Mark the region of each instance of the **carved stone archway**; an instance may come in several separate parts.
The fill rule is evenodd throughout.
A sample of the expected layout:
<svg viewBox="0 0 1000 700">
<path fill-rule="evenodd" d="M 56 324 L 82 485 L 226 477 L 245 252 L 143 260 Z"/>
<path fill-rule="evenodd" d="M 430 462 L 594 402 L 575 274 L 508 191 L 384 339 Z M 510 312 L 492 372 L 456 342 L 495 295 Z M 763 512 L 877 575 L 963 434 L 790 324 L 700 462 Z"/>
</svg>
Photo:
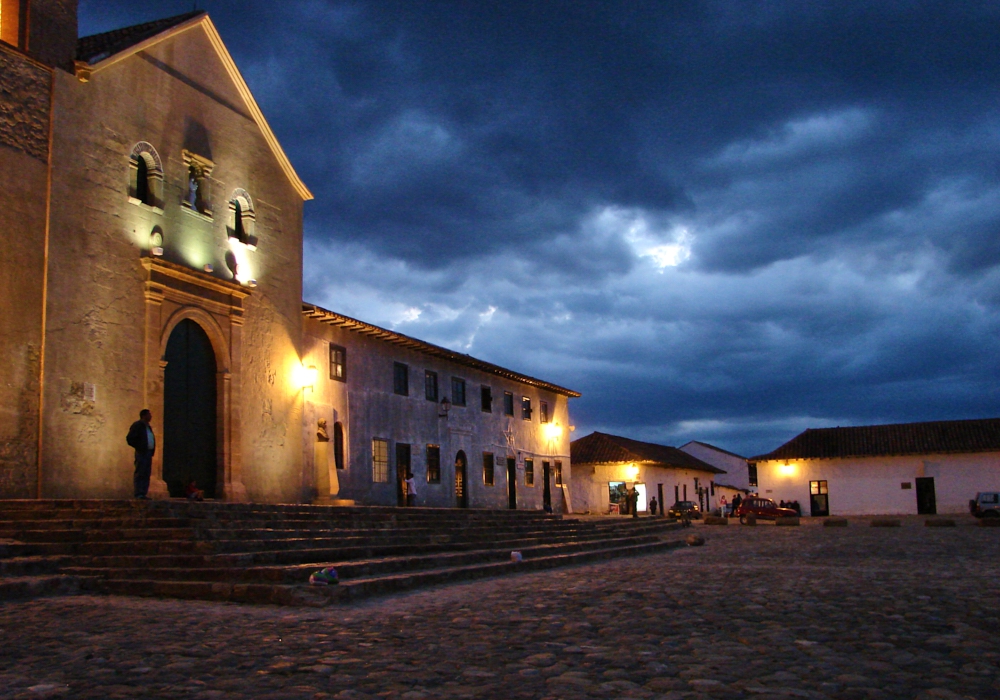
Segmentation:
<svg viewBox="0 0 1000 700">
<path fill-rule="evenodd" d="M 154 423 L 164 416 L 164 378 L 166 345 L 174 328 L 183 320 L 190 319 L 199 325 L 209 337 L 216 357 L 217 379 L 217 496 L 228 501 L 247 501 L 247 493 L 242 479 L 240 402 L 243 300 L 249 296 L 250 291 L 236 283 L 219 279 L 208 274 L 156 258 L 144 258 L 142 262 L 147 276 L 144 287 L 146 308 L 144 402 L 154 413 Z M 163 479 L 162 449 L 154 455 L 150 494 L 154 498 L 168 498 L 167 486 Z"/>
</svg>

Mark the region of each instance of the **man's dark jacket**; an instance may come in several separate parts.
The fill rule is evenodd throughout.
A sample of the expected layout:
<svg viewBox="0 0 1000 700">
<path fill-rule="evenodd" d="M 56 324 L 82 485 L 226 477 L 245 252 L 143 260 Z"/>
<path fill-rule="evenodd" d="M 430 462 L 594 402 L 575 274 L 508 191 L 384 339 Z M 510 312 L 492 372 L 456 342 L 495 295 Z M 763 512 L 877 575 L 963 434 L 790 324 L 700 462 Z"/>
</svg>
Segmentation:
<svg viewBox="0 0 1000 700">
<path fill-rule="evenodd" d="M 126 440 L 127 444 L 132 447 L 138 452 L 144 452 L 149 451 L 148 443 L 147 428 L 146 422 L 140 419 L 134 422 L 130 428 Z"/>
</svg>

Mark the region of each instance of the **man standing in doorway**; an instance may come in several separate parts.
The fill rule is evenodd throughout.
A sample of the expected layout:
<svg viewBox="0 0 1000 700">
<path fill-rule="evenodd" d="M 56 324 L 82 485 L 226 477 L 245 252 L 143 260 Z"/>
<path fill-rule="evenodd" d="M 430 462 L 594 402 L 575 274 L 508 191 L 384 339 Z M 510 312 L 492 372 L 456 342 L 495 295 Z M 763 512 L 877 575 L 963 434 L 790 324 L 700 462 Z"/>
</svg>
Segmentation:
<svg viewBox="0 0 1000 700">
<path fill-rule="evenodd" d="M 150 483 L 152 458 L 155 451 L 155 438 L 150 424 L 151 420 L 151 413 L 148 409 L 144 409 L 139 413 L 140 419 L 132 424 L 129 430 L 126 442 L 135 450 L 134 462 L 135 468 L 133 480 L 135 499 L 146 499 Z"/>
</svg>

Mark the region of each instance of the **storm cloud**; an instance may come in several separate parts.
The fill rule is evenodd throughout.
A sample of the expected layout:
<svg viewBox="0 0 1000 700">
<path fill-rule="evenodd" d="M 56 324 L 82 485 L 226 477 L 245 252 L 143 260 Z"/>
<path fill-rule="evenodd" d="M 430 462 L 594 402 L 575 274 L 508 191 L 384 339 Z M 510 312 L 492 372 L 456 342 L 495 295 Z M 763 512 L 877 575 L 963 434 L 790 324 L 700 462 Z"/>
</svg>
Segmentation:
<svg viewBox="0 0 1000 700">
<path fill-rule="evenodd" d="M 580 390 L 571 408 L 579 437 L 594 429 L 673 444 L 698 438 L 747 455 L 768 451 L 806 427 L 997 416 L 1000 391 L 1000 7 L 991 3 L 853 2 L 425 2 L 285 0 L 274 2 L 203 0 L 281 142 L 317 199 L 306 206 L 306 300 Z M 81 34 L 190 11 L 189 1 L 82 0 Z"/>
</svg>

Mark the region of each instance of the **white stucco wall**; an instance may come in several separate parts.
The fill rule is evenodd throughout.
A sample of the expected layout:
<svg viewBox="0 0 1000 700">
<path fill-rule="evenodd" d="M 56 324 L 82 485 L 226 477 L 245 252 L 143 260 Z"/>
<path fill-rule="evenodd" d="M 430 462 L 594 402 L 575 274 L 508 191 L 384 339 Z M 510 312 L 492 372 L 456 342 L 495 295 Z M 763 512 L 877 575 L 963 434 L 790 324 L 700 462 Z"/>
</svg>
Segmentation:
<svg viewBox="0 0 1000 700">
<path fill-rule="evenodd" d="M 746 459 L 695 441 L 691 441 L 679 447 L 679 449 L 727 473 L 715 476 L 715 481 L 742 489 L 749 489 L 749 476 Z"/>
<path fill-rule="evenodd" d="M 575 464 L 571 490 L 574 512 L 600 514 L 609 512 L 609 482 L 625 482 L 629 486 L 635 483 L 645 483 L 647 501 L 655 496 L 660 503 L 659 488 L 662 484 L 663 498 L 669 508 L 677 499 L 697 501 L 696 485 L 707 488 L 715 475 L 698 471 L 628 463 L 614 464 Z"/>
<path fill-rule="evenodd" d="M 830 515 L 917 514 L 917 495 L 915 479 L 919 477 L 934 477 L 937 512 L 941 514 L 956 514 L 968 512 L 968 501 L 979 491 L 1000 490 L 1000 452 L 972 454 L 951 454 L 816 460 L 799 460 L 758 462 L 758 493 L 776 500 L 798 500 L 802 506 L 804 515 L 809 515 L 809 481 L 824 480 L 828 482 Z M 902 488 L 903 483 L 910 483 L 911 489 Z"/>
</svg>

